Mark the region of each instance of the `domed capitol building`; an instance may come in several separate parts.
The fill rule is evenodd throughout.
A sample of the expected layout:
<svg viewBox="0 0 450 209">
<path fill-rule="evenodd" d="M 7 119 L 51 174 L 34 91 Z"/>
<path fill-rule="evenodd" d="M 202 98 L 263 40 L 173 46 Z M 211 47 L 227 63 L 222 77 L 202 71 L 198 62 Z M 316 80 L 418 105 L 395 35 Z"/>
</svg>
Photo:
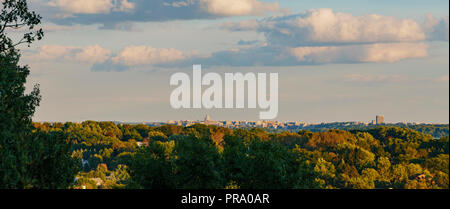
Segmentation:
<svg viewBox="0 0 450 209">
<path fill-rule="evenodd" d="M 203 122 L 203 124 L 208 125 L 219 125 L 219 122 L 215 121 L 212 121 L 209 114 L 206 114 L 205 118 Z"/>
</svg>

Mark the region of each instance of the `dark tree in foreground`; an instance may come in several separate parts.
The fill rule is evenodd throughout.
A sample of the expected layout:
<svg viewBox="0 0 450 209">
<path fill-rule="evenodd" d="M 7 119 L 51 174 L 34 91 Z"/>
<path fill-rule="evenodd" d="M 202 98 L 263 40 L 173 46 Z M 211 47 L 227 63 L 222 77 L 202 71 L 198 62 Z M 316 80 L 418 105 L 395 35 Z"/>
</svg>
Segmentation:
<svg viewBox="0 0 450 209">
<path fill-rule="evenodd" d="M 25 87 L 26 79 L 30 72 L 28 66 L 18 66 L 20 56 L 19 51 L 15 47 L 20 44 L 30 44 L 35 40 L 41 39 L 43 34 L 41 29 L 33 31 L 35 26 L 40 23 L 40 16 L 28 10 L 27 2 L 23 0 L 3 0 L 0 15 L 0 188 L 67 188 L 73 182 L 76 171 L 76 164 L 71 156 L 71 146 L 64 135 L 56 133 L 36 132 L 32 130 L 32 117 L 41 99 L 38 85 L 29 94 L 25 94 Z M 27 30 L 20 40 L 15 41 L 8 37 L 8 32 L 17 29 L 23 29 Z"/>
<path fill-rule="evenodd" d="M 72 157 L 72 146 L 66 134 L 62 132 L 46 132 L 38 131 L 33 133 L 30 140 L 27 140 L 28 147 L 25 147 L 29 152 L 31 163 L 28 168 L 33 188 L 46 189 L 63 189 L 67 188 L 74 183 L 74 177 L 78 171 L 77 163 L 80 160 Z"/>
<path fill-rule="evenodd" d="M 30 162 L 29 154 L 25 147 L 32 134 L 31 118 L 34 113 L 35 107 L 38 106 L 40 100 L 39 91 L 37 87 L 28 95 L 24 94 L 25 89 L 24 84 L 29 73 L 28 67 L 19 67 L 17 63 L 19 59 L 19 55 L 13 52 L 6 54 L 0 54 L 0 136 L 0 187 L 9 188 L 23 188 L 31 184 L 27 167 Z"/>
</svg>

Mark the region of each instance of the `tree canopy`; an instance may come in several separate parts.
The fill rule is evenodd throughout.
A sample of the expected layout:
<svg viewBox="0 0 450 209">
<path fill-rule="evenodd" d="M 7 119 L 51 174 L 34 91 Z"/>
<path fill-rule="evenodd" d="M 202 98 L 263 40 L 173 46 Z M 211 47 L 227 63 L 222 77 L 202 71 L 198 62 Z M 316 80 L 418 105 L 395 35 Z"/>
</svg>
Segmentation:
<svg viewBox="0 0 450 209">
<path fill-rule="evenodd" d="M 25 93 L 25 87 L 26 79 L 30 72 L 28 66 L 19 66 L 20 52 L 16 47 L 21 44 L 30 44 L 36 40 L 40 40 L 43 36 L 43 29 L 33 30 L 40 22 L 41 17 L 33 11 L 29 10 L 26 0 L 3 0 L 0 15 L 0 129 L 0 188 L 44 188 L 53 189 L 70 187 L 73 183 L 74 177 L 77 172 L 77 164 L 76 159 L 72 157 L 72 148 L 70 139 L 62 132 L 50 132 L 34 129 L 32 125 L 32 117 L 41 100 L 38 84 L 29 94 Z M 23 36 L 20 40 L 15 41 L 8 36 L 9 31 L 25 28 Z"/>
</svg>

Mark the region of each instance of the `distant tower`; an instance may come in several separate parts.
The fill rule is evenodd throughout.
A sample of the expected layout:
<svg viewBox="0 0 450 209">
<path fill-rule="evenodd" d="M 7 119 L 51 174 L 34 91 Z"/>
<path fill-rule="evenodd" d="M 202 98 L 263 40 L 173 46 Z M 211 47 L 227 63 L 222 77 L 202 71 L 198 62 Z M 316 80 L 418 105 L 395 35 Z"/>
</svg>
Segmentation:
<svg viewBox="0 0 450 209">
<path fill-rule="evenodd" d="M 384 116 L 380 115 L 377 115 L 376 118 L 376 124 L 379 124 L 377 125 L 381 124 L 385 124 L 385 120 Z"/>
<path fill-rule="evenodd" d="M 203 124 L 208 125 L 215 125 L 215 122 L 211 120 L 210 116 L 208 115 L 210 114 L 207 114 L 203 123 Z"/>
</svg>

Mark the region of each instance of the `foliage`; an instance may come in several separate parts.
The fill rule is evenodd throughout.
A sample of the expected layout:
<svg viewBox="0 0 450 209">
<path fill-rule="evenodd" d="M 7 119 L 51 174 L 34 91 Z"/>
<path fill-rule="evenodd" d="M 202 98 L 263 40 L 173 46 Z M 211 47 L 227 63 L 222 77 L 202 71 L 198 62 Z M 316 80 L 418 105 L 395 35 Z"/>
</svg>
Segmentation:
<svg viewBox="0 0 450 209">
<path fill-rule="evenodd" d="M 2 6 L 0 13 L 0 54 L 5 55 L 12 51 L 15 51 L 15 47 L 19 45 L 24 43 L 29 45 L 36 40 L 41 40 L 44 34 L 42 29 L 34 29 L 41 21 L 41 16 L 33 11 L 29 11 L 27 1 L 25 0 L 5 0 L 1 2 Z M 20 40 L 15 41 L 10 38 L 7 33 L 11 30 L 16 30 L 18 29 L 25 29 L 26 31 L 20 39 Z"/>
<path fill-rule="evenodd" d="M 77 169 L 77 160 L 71 157 L 71 143 L 65 134 L 58 130 L 56 124 L 54 131 L 50 132 L 43 130 L 33 131 L 32 117 L 41 99 L 39 89 L 36 85 L 30 94 L 25 94 L 25 81 L 31 70 L 26 66 L 18 66 L 20 55 L 16 47 L 21 44 L 29 44 L 43 37 L 42 29 L 33 30 L 40 22 L 41 17 L 34 12 L 29 10 L 25 0 L 5 0 L 1 2 L 0 21 L 0 137 L 0 188 L 17 189 L 29 188 L 38 189 L 54 189 L 67 188 L 72 185 Z M 8 36 L 9 31 L 23 29 L 24 33 L 20 40 L 15 41 Z"/>
<path fill-rule="evenodd" d="M 246 130 L 242 129 L 226 129 L 213 126 L 198 125 L 189 127 L 174 126 L 152 127 L 145 128 L 141 125 L 121 125 L 109 124 L 108 130 L 121 130 L 113 136 L 104 131 L 104 127 L 97 122 L 90 121 L 79 124 L 68 123 L 64 124 L 34 124 L 39 129 L 50 131 L 57 130 L 67 133 L 71 140 L 78 142 L 73 147 L 74 155 L 82 157 L 86 163 L 84 171 L 79 174 L 80 179 L 88 177 L 98 183 L 98 179 L 106 179 L 98 188 L 185 189 L 210 189 L 214 188 L 241 189 L 308 189 L 313 188 L 336 189 L 379 189 L 396 188 L 425 189 L 448 188 L 449 157 L 448 152 L 448 138 L 434 139 L 430 136 L 413 130 L 396 127 L 379 127 L 368 130 L 355 130 L 351 132 L 339 130 L 332 130 L 325 132 L 284 132 L 276 134 L 259 129 Z M 125 130 L 138 133 L 142 138 L 142 142 L 126 138 Z M 113 174 L 119 167 L 125 177 L 114 186 Z M 105 165 L 108 171 L 98 172 L 98 165 Z M 90 183 L 86 181 L 85 186 L 89 188 Z"/>
</svg>

